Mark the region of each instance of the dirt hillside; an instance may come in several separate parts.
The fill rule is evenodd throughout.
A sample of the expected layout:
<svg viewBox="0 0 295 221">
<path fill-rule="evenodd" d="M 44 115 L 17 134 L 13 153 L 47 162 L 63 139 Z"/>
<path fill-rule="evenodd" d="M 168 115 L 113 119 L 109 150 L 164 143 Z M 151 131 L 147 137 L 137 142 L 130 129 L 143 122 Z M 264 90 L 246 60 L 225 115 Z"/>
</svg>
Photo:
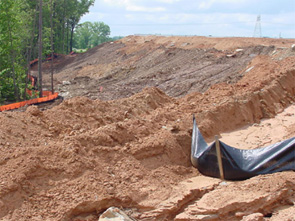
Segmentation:
<svg viewBox="0 0 295 221">
<path fill-rule="evenodd" d="M 235 83 L 242 78 L 248 69 L 252 67 L 248 65 L 255 57 L 259 63 L 261 55 L 269 56 L 273 59 L 278 60 L 295 54 L 290 51 L 293 40 L 264 39 L 242 38 L 223 38 L 187 37 L 130 36 L 113 43 L 106 43 L 90 50 L 84 54 L 78 54 L 57 59 L 55 79 L 56 84 L 61 83 L 57 88 L 65 98 L 80 96 L 86 96 L 92 99 L 110 100 L 128 97 L 141 91 L 146 87 L 156 87 L 162 90 L 168 95 L 174 97 L 182 97 L 193 92 L 204 92 L 213 85 L 222 82 L 231 83 Z"/>
<path fill-rule="evenodd" d="M 56 59 L 54 76 L 58 91 L 66 98 L 61 104 L 50 109 L 42 111 L 35 106 L 29 106 L 25 112 L 0 112 L 0 220 L 98 220 L 101 213 L 111 206 L 119 207 L 134 220 L 292 220 L 295 213 L 294 201 L 295 175 L 293 171 L 258 176 L 244 181 L 232 182 L 203 176 L 190 164 L 190 150 L 192 126 L 192 114 L 196 114 L 198 125 L 207 141 L 211 141 L 214 135 L 232 131 L 250 125 L 258 126 L 261 119 L 273 118 L 287 108 L 294 108 L 295 94 L 295 51 L 291 47 L 295 40 L 279 39 L 134 36 L 130 36 L 116 42 L 106 43 L 83 54 L 61 56 Z M 284 130 L 278 131 L 275 138 L 257 144 L 267 144 L 294 136 L 295 122 L 286 124 L 281 120 L 281 124 Z M 49 75 L 43 78 L 49 83 Z M 293 115 L 288 112 L 285 119 Z M 265 130 L 261 140 L 267 135 Z"/>
</svg>

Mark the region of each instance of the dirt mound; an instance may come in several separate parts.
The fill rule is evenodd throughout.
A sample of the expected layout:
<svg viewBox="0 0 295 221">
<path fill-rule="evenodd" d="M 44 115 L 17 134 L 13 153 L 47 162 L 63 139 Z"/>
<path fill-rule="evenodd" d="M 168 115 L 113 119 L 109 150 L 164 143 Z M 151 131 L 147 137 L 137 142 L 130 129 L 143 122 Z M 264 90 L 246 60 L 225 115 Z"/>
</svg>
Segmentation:
<svg viewBox="0 0 295 221">
<path fill-rule="evenodd" d="M 89 97 L 81 96 L 67 99 L 59 105 L 44 111 L 32 106 L 24 112 L 0 112 L 0 220 L 90 220 L 97 219 L 101 213 L 111 206 L 120 207 L 132 218 L 140 220 L 200 220 L 205 218 L 210 220 L 227 219 L 235 220 L 268 219 L 291 219 L 294 209 L 294 172 L 288 172 L 259 176 L 241 182 L 229 182 L 202 176 L 190 163 L 190 151 L 192 124 L 192 114 L 196 114 L 197 123 L 208 142 L 216 135 L 258 122 L 263 118 L 273 117 L 295 102 L 295 58 L 293 52 L 274 46 L 259 46 L 262 42 L 281 45 L 284 40 L 266 39 L 231 39 L 221 39 L 146 37 L 128 37 L 120 42 L 108 43 L 92 50 L 88 54 L 78 55 L 60 72 L 55 75 L 61 82 L 70 80 L 71 84 L 62 86 L 63 90 L 68 87 L 69 96 L 88 93 Z M 218 80 L 230 72 L 223 71 L 219 76 L 215 68 L 228 66 L 229 70 L 236 69 L 240 76 L 229 82 L 222 80 L 217 84 L 213 83 L 205 90 L 194 87 L 180 97 L 170 97 L 162 87 L 148 87 L 136 94 L 134 89 L 142 81 L 149 86 L 150 76 L 149 68 L 140 69 L 150 62 L 144 61 L 148 56 L 156 73 L 157 62 L 160 71 L 166 61 L 167 67 L 175 62 L 182 71 L 168 71 L 165 75 L 169 78 L 188 79 L 195 66 L 191 63 L 186 66 L 185 60 L 192 56 L 205 58 L 197 64 L 208 68 L 194 80 L 204 77 L 200 82 L 211 82 L 210 78 Z M 116 72 L 111 79 L 108 74 L 124 67 L 123 60 L 129 65 L 134 60 L 133 65 L 137 64 L 134 72 Z M 99 96 L 105 96 L 106 100 L 90 100 L 96 79 Z M 96 75 L 95 69 L 86 69 L 97 64 L 110 70 Z M 97 55 L 107 48 L 103 63 L 85 63 L 99 59 Z M 103 84 L 103 79 L 116 82 L 110 92 Z M 284 139 L 294 135 L 290 124 L 290 130 L 281 132 L 280 136 Z M 88 83 L 81 84 L 81 76 L 88 73 L 93 75 Z M 235 48 L 240 40 L 244 48 L 241 52 Z M 77 64 L 82 65 L 79 70 L 74 71 Z M 112 96 L 125 98 L 111 100 Z M 171 90 L 174 94 L 179 90 L 188 90 L 186 89 Z M 213 54 L 208 60 L 204 57 Z M 131 94 L 130 87 L 134 95 L 126 97 Z M 177 58 L 169 60 L 169 56 Z M 181 57 L 186 58 L 180 62 Z"/>
<path fill-rule="evenodd" d="M 151 207 L 150 202 L 156 203 L 168 197 L 171 189 L 167 184 L 172 184 L 189 177 L 193 170 L 189 163 L 189 151 L 184 149 L 168 129 L 165 128 L 159 123 L 141 117 L 173 100 L 157 89 L 148 89 L 127 100 L 122 100 L 117 103 L 113 102 L 94 101 L 84 97 L 78 97 L 64 102 L 55 108 L 42 112 L 35 107 L 29 107 L 25 113 L 2 113 L 1 122 L 4 145 L 1 149 L 2 186 L 1 191 L 2 207 L 0 216 L 5 216 L 10 211 L 21 211 L 12 215 L 9 219 L 27 219 L 38 216 L 59 219 L 63 218 L 70 219 L 78 215 L 101 211 L 114 203 L 126 207 L 142 202 L 142 209 L 147 199 L 147 207 Z M 53 201 L 66 197 L 67 199 L 57 207 Z M 12 139 L 23 131 L 22 140 Z M 15 120 L 15 125 L 5 122 L 13 119 Z M 31 208 L 33 201 L 36 207 Z"/>
</svg>

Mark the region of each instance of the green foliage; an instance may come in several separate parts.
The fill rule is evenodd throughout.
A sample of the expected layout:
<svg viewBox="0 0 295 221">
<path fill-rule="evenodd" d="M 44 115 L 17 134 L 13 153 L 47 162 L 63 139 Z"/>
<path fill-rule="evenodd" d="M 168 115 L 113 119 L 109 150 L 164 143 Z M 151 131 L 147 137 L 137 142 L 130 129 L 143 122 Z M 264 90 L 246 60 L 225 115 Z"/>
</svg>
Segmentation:
<svg viewBox="0 0 295 221">
<path fill-rule="evenodd" d="M 90 22 L 86 22 L 81 24 L 80 24 L 76 27 L 75 31 L 74 42 L 74 47 L 77 48 L 85 49 L 87 48 L 91 48 L 91 40 L 93 35 L 92 30 L 92 23 Z"/>
<path fill-rule="evenodd" d="M 0 1 L 0 34 L 1 32 L 0 39 L 0 55 L 1 59 L 0 64 L 0 74 L 1 72 L 0 81 L 1 86 L 0 89 L 0 99 L 2 102 L 6 100 L 17 100 L 21 98 L 20 94 L 24 73 L 25 75 L 25 70 L 22 65 L 24 62 L 24 57 L 22 56 L 25 52 L 25 48 L 23 47 L 24 39 L 26 39 L 28 32 L 22 29 L 22 27 L 26 21 L 29 21 L 27 17 L 22 17 L 22 10 L 26 5 L 23 1 L 19 0 L 9 0 L 5 1 Z"/>
<path fill-rule="evenodd" d="M 112 41 L 116 41 L 121 39 L 125 37 L 121 36 L 114 36 L 113 38 L 112 36 Z"/>
<path fill-rule="evenodd" d="M 83 23 L 78 25 L 75 30 L 74 45 L 74 47 L 83 49 L 90 48 L 94 47 L 102 43 L 113 40 L 109 37 L 110 33 L 110 27 L 102 22 L 95 22 L 93 23 L 89 22 L 85 22 Z"/>
<path fill-rule="evenodd" d="M 25 99 L 24 94 L 26 86 L 26 78 L 28 66 L 28 61 L 33 60 L 37 57 L 38 45 L 38 22 L 39 0 L 0 0 L 0 89 L 0 104 L 5 101 L 9 101 Z M 59 53 L 69 53 L 72 47 L 74 30 L 80 19 L 84 14 L 88 12 L 90 6 L 93 5 L 95 0 L 43 0 L 43 27 L 42 31 L 43 51 L 43 57 L 51 53 L 51 29 L 53 32 L 54 52 Z M 53 26 L 51 27 L 51 16 L 53 21 Z"/>
<path fill-rule="evenodd" d="M 7 97 L 13 96 L 13 94 L 9 94 L 9 92 L 11 92 L 10 88 L 12 84 L 13 83 L 8 81 L 12 79 L 10 79 L 6 77 L 6 73 L 10 70 L 7 68 L 0 71 L 0 103 L 2 103 L 5 99 Z"/>
</svg>

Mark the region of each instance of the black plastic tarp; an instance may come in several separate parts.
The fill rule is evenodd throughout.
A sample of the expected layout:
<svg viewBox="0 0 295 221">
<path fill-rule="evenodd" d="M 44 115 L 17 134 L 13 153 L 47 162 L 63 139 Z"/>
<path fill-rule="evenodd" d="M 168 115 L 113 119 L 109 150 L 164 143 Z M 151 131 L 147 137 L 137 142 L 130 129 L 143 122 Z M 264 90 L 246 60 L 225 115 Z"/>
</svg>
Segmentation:
<svg viewBox="0 0 295 221">
<path fill-rule="evenodd" d="M 224 179 L 229 180 L 242 180 L 261 174 L 266 174 L 289 170 L 295 170 L 295 137 L 289 139 L 266 147 L 247 150 L 234 148 L 218 140 L 219 143 L 223 174 L 224 174 Z M 216 148 L 216 141 L 209 145 L 205 141 L 197 126 L 195 118 L 193 116 L 193 128 L 191 150 L 191 161 L 194 167 L 195 167 L 203 174 L 207 176 L 220 178 L 220 173 Z"/>
</svg>

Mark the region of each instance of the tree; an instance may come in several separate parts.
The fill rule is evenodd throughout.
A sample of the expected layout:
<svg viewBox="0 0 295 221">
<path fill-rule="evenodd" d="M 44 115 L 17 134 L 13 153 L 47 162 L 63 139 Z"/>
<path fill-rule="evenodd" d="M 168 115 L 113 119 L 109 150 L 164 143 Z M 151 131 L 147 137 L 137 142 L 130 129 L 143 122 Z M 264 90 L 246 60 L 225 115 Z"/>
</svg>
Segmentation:
<svg viewBox="0 0 295 221">
<path fill-rule="evenodd" d="M 27 7 L 26 2 L 19 0 L 7 0 L 5 1 L 0 1 L 0 58 L 1 56 L 0 63 L 0 101 L 11 100 L 19 100 L 24 89 L 25 73 L 25 59 L 24 55 L 26 50 L 24 46 L 29 33 L 25 28 L 27 23 L 30 23 L 30 17 L 23 13 L 23 9 Z"/>
<path fill-rule="evenodd" d="M 83 23 L 78 25 L 75 31 L 74 46 L 81 49 L 90 48 L 111 40 L 110 36 L 109 38 L 110 32 L 110 27 L 104 23 L 102 22 L 95 22 L 93 23 L 89 22 L 85 22 Z"/>
<path fill-rule="evenodd" d="M 77 48 L 83 48 L 83 49 L 87 48 L 91 48 L 91 40 L 93 37 L 92 27 L 92 23 L 90 22 L 84 22 L 86 23 L 79 24 L 76 29 L 75 32 L 74 42 L 74 46 Z"/>
<path fill-rule="evenodd" d="M 43 2 L 44 1 L 40 0 L 39 5 L 39 44 L 38 63 L 38 82 L 39 96 L 41 97 L 43 96 L 42 79 L 42 20 L 43 22 L 42 16 L 42 12 Z"/>
<path fill-rule="evenodd" d="M 110 36 L 110 27 L 102 22 L 94 22 L 92 25 L 93 38 L 92 42 L 93 46 L 96 46 L 102 43 L 109 41 L 110 39 L 109 34 Z"/>
<path fill-rule="evenodd" d="M 53 80 L 53 63 L 54 51 L 53 36 L 53 0 L 51 0 L 50 3 L 51 10 L 50 17 L 50 21 L 51 31 L 50 35 L 52 36 L 50 36 L 51 42 L 51 90 L 52 94 L 54 93 Z"/>
<path fill-rule="evenodd" d="M 81 1 L 75 0 L 70 0 L 69 3 L 70 15 L 69 13 L 68 23 L 70 26 L 70 51 L 72 51 L 73 45 L 73 40 L 74 30 L 76 26 L 79 22 L 81 17 L 86 13 L 88 12 L 90 6 L 94 4 L 94 0 L 79 0 Z"/>
</svg>

